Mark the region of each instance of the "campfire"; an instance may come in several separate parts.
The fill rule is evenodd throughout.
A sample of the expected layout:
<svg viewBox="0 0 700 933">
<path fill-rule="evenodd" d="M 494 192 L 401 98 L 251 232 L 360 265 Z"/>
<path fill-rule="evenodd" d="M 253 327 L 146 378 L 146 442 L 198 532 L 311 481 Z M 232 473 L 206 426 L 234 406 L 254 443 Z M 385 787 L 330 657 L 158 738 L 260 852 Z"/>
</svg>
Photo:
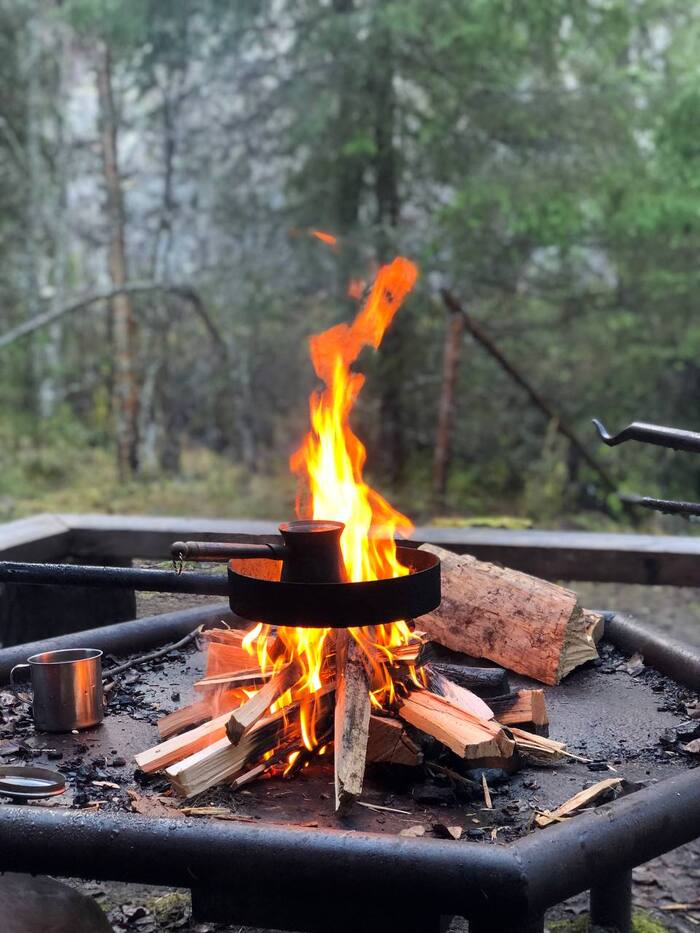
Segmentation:
<svg viewBox="0 0 700 933">
<path fill-rule="evenodd" d="M 367 298 L 352 324 L 340 324 L 310 339 L 311 360 L 323 387 L 310 397 L 310 430 L 289 462 L 300 483 L 296 506 L 299 521 L 281 526 L 287 550 L 261 547 L 260 556 L 231 562 L 230 571 L 257 581 L 288 582 L 292 589 L 279 590 L 277 617 L 296 624 L 252 623 L 249 630 L 217 629 L 206 632 L 207 663 L 205 676 L 194 685 L 200 699 L 160 720 L 161 743 L 137 756 L 137 764 L 145 773 L 164 769 L 176 792 L 189 797 L 222 782 L 236 788 L 269 773 L 291 777 L 315 758 L 334 756 L 336 811 L 344 814 L 361 793 L 366 762 L 414 766 L 423 762 L 422 736 L 433 736 L 457 758 L 474 766 L 512 768 L 522 755 L 548 761 L 568 755 L 564 745 L 546 737 L 547 717 L 542 689 L 508 690 L 507 667 L 546 683 L 556 683 L 575 666 L 596 656 L 595 642 L 602 620 L 580 608 L 573 592 L 532 577 L 427 546 L 413 552 L 396 544 L 396 536 L 409 537 L 413 524 L 363 479 L 366 449 L 349 425 L 351 413 L 365 378 L 351 368 L 365 347 L 377 348 L 418 275 L 415 265 L 401 256 L 380 270 Z M 437 565 L 441 559 L 443 604 L 417 619 L 397 618 L 368 625 L 367 618 L 379 618 L 379 590 L 365 590 L 364 602 L 351 603 L 352 584 L 387 582 L 419 577 L 420 568 Z M 284 604 L 283 591 L 296 598 L 307 580 L 323 586 L 313 592 L 335 594 L 339 618 L 318 619 L 323 601 L 309 605 L 309 620 Z M 303 545 L 306 550 L 300 577 L 294 575 L 291 559 L 280 566 L 279 556 Z M 221 546 L 179 545 L 179 556 L 205 558 Z M 487 658 L 503 667 L 486 667 L 472 658 Z M 452 650 L 452 655 L 436 652 L 434 642 Z"/>
</svg>

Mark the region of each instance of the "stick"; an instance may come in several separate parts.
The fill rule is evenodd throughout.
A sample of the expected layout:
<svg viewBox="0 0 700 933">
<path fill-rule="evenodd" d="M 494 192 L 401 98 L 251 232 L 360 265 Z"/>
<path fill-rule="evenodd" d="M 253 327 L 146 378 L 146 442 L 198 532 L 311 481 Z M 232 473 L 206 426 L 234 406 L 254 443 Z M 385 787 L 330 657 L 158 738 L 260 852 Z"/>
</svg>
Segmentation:
<svg viewBox="0 0 700 933">
<path fill-rule="evenodd" d="M 151 653 L 118 665 L 108 670 L 103 673 L 103 680 L 110 679 L 115 675 L 149 661 L 156 660 L 167 655 L 171 652 L 186 646 L 192 641 L 202 632 L 203 626 L 201 625 L 178 641 Z"/>
<path fill-rule="evenodd" d="M 432 671 L 437 672 L 456 684 L 472 691 L 487 699 L 494 694 L 505 694 L 509 692 L 509 683 L 507 671 L 500 667 L 486 667 L 466 666 L 445 662 L 431 660 L 422 665 L 429 678 Z"/>
<path fill-rule="evenodd" d="M 231 744 L 237 745 L 243 736 L 259 719 L 263 717 L 273 703 L 283 694 L 294 685 L 301 675 L 302 671 L 300 664 L 295 660 L 283 668 L 263 687 L 249 700 L 233 711 L 226 725 L 226 734 Z"/>
<path fill-rule="evenodd" d="M 348 631 L 338 631 L 336 643 L 336 691 L 334 757 L 335 785 L 335 811 L 342 815 L 346 814 L 362 790 L 366 760 L 371 709 L 368 676 L 362 658 L 361 650 Z"/>
</svg>

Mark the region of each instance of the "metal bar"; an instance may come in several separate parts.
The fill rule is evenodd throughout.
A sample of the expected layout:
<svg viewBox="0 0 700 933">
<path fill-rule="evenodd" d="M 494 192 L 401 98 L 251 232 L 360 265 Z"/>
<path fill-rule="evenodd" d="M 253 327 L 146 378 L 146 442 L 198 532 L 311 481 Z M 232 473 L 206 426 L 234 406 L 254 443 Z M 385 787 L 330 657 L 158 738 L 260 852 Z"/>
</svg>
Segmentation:
<svg viewBox="0 0 700 933">
<path fill-rule="evenodd" d="M 103 567 L 84 565 L 56 564 L 34 564 L 14 562 L 0 562 L 0 582 L 22 585 L 63 585 L 120 588 L 143 591 L 229 596 L 229 582 L 227 576 L 200 573 L 167 571 L 114 567 Z"/>
<path fill-rule="evenodd" d="M 10 805 L 0 808 L 0 870 L 126 881 L 181 887 L 234 888 L 245 904 L 245 891 L 255 893 L 255 900 L 268 901 L 282 925 L 304 930 L 304 917 L 312 901 L 331 918 L 356 905 L 409 902 L 437 905 L 442 913 L 466 916 L 473 911 L 484 911 L 506 899 L 514 912 L 527 909 L 522 869 L 508 848 L 467 843 L 458 846 L 443 840 L 416 840 L 348 831 L 324 831 L 275 825 L 221 824 L 150 818 L 118 813 L 96 813 Z"/>
<path fill-rule="evenodd" d="M 629 440 L 694 453 L 700 452 L 700 433 L 642 422 L 633 422 L 615 435 L 611 435 L 599 419 L 591 419 L 601 439 L 607 446 L 615 446 Z"/>
<path fill-rule="evenodd" d="M 679 642 L 664 634 L 653 632 L 639 625 L 631 617 L 616 613 L 605 613 L 605 636 L 624 651 L 630 654 L 640 651 L 646 663 L 675 680 L 694 690 L 700 690 L 700 649 Z"/>
<path fill-rule="evenodd" d="M 636 495 L 637 494 L 621 494 L 619 498 L 628 504 L 637 506 L 671 515 L 678 515 L 685 518 L 695 517 L 700 516 L 700 503 L 680 500 L 668 500 Z"/>
<path fill-rule="evenodd" d="M 700 771 L 691 770 L 666 779 L 591 812 L 520 839 L 509 847 L 522 865 L 527 882 L 527 895 L 530 912 L 542 911 L 576 894 L 601 884 L 625 871 L 674 849 L 700 836 Z M 506 897 L 503 902 L 506 910 L 508 902 Z"/>
<path fill-rule="evenodd" d="M 593 925 L 623 933 L 631 933 L 632 925 L 632 873 L 630 869 L 592 887 L 590 894 L 590 920 Z"/>
<path fill-rule="evenodd" d="M 15 664 L 25 662 L 28 656 L 46 651 L 89 646 L 100 649 L 109 654 L 123 655 L 160 645 L 183 636 L 201 624 L 216 626 L 221 620 L 236 628 L 247 628 L 251 623 L 231 613 L 227 603 L 216 603 L 195 608 L 168 613 L 91 629 L 5 648 L 0 650 L 0 683 L 6 683 L 11 669 Z"/>
<path fill-rule="evenodd" d="M 700 836 L 700 774 L 690 771 L 655 784 L 610 805 L 503 846 L 407 839 L 348 831 L 322 831 L 271 825 L 185 823 L 173 820 L 16 806 L 0 807 L 0 869 L 179 886 L 229 887 L 233 878 L 238 890 L 273 890 L 283 912 L 286 897 L 304 907 L 308 900 L 323 898 L 337 911 L 361 899 L 364 904 L 383 901 L 439 904 L 443 913 L 469 917 L 482 924 L 500 917 L 537 919 L 546 908 Z M 304 922 L 301 912 L 284 922 Z M 342 904 L 337 879 L 343 877 Z"/>
</svg>

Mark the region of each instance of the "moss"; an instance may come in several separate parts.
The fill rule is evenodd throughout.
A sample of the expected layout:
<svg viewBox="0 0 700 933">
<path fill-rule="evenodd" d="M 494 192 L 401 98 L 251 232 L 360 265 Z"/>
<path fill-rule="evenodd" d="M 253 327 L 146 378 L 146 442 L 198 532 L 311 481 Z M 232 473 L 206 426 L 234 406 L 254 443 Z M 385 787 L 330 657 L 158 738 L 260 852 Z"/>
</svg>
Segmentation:
<svg viewBox="0 0 700 933">
<path fill-rule="evenodd" d="M 176 891 L 159 897 L 155 899 L 147 905 L 156 918 L 159 924 L 163 925 L 175 920 L 179 920 L 185 915 L 189 915 L 190 909 L 190 895 L 180 891 Z"/>
<path fill-rule="evenodd" d="M 568 919 L 547 923 L 547 930 L 551 933 L 589 933 L 589 914 L 582 914 L 572 919 Z M 632 933 L 667 933 L 667 928 L 645 912 L 638 911 L 633 914 Z M 597 926 L 595 930 L 601 930 Z"/>
</svg>

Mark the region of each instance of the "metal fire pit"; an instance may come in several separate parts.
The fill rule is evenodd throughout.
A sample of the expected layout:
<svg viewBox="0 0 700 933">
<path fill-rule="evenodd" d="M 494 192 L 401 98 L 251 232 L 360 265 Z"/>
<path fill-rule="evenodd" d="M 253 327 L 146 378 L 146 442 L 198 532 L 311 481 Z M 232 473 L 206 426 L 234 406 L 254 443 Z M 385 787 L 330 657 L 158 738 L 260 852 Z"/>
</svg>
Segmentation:
<svg viewBox="0 0 700 933">
<path fill-rule="evenodd" d="M 467 916 L 471 933 L 543 930 L 544 910 L 579 892 L 591 889 L 592 917 L 597 924 L 628 930 L 632 868 L 700 836 L 700 775 L 688 758 L 658 753 L 657 734 L 679 722 L 669 707 L 680 690 L 659 674 L 633 678 L 623 669 L 587 667 L 570 675 L 562 686 L 546 689 L 553 735 L 590 758 L 622 757 L 621 776 L 650 786 L 569 822 L 530 833 L 505 844 L 462 842 L 397 836 L 409 823 L 464 822 L 464 805 L 457 811 L 419 806 L 392 780 L 392 807 L 411 811 L 411 816 L 357 807 L 347 821 L 339 822 L 333 814 L 330 764 L 286 782 L 276 779 L 251 785 L 237 803 L 248 822 L 207 821 L 118 812 L 124 805 L 105 803 L 117 812 L 90 812 L 59 805 L 0 806 L 0 870 L 189 887 L 199 918 L 302 931 L 437 931 L 446 916 Z M 123 790 L 133 787 L 141 796 L 156 796 L 133 781 L 132 755 L 156 742 L 155 718 L 185 701 L 203 661 L 195 652 L 139 673 L 139 688 L 146 701 L 138 719 L 132 711 L 110 711 L 102 726 L 75 736 L 35 736 L 33 744 L 63 751 L 63 771 L 78 743 L 84 743 L 91 758 L 122 756 L 128 763 L 112 770 Z M 0 651 L 0 677 L 5 679 L 11 665 L 33 651 L 88 643 L 118 655 L 143 649 L 175 638 L 203 622 L 241 624 L 223 604 L 140 620 Z M 700 654 L 668 647 L 624 617 L 609 615 L 606 635 L 629 651 L 640 646 L 647 658 L 697 688 L 700 684 Z M 510 798 L 533 796 L 523 782 L 536 776 L 538 805 L 552 808 L 597 776 L 574 761 L 553 769 L 528 770 L 511 778 Z M 370 774 L 363 800 L 386 803 L 387 784 Z M 32 760 L 43 766 L 44 752 Z"/>
</svg>

